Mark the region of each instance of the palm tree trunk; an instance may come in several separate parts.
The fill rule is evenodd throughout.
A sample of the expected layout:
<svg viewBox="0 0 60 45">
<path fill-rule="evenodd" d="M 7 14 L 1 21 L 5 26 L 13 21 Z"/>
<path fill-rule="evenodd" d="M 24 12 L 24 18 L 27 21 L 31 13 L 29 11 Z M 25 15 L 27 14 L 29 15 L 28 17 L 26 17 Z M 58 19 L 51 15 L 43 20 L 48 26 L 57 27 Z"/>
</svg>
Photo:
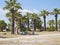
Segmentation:
<svg viewBox="0 0 60 45">
<path fill-rule="evenodd" d="M 58 31 L 58 27 L 57 18 L 58 15 L 56 13 L 55 17 L 55 21 L 56 23 L 55 27 L 55 31 Z"/>
<path fill-rule="evenodd" d="M 14 12 L 12 10 L 12 27 L 11 25 L 12 29 L 12 32 L 10 33 L 14 34 Z"/>
<path fill-rule="evenodd" d="M 34 31 L 36 31 L 36 19 L 34 19 Z"/>
<path fill-rule="evenodd" d="M 20 28 L 16 27 L 16 34 L 19 34 L 18 29 Z"/>
<path fill-rule="evenodd" d="M 29 27 L 29 17 L 28 20 L 28 32 L 30 30 Z"/>
<path fill-rule="evenodd" d="M 35 34 L 36 28 L 36 19 L 34 19 L 34 30 L 32 32 L 33 36 Z"/>
<path fill-rule="evenodd" d="M 42 17 L 44 18 L 44 31 L 46 31 L 46 16 Z"/>
<path fill-rule="evenodd" d="M 20 28 L 20 31 L 22 31 L 21 26 L 21 18 L 19 24 Z"/>
</svg>

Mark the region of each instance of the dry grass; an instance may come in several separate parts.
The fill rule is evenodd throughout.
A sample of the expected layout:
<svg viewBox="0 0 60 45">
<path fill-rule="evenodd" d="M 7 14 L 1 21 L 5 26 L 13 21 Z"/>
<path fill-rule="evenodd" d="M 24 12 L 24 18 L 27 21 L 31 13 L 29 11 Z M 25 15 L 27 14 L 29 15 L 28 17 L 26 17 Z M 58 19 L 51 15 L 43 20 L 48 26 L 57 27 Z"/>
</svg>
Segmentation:
<svg viewBox="0 0 60 45">
<path fill-rule="evenodd" d="M 11 34 L 11 32 L 0 32 L 0 38 L 3 37 L 1 38 L 7 37 L 5 38 L 10 38 L 19 37 L 20 35 L 15 34 Z"/>
<path fill-rule="evenodd" d="M 9 38 L 13 37 L 12 38 L 21 36 L 25 36 L 27 35 L 23 35 L 11 34 L 11 32 L 0 32 L 0 38 L 3 37 Z M 55 31 L 53 32 L 44 31 L 42 32 L 35 32 L 35 35 L 43 35 L 54 34 L 60 34 L 60 32 Z M 33 33 L 31 32 L 30 32 L 31 34 Z"/>
<path fill-rule="evenodd" d="M 35 32 L 35 34 L 43 35 L 50 34 L 60 34 L 60 32 L 59 31 L 55 31 L 51 32 L 52 31 L 48 32 L 50 31 L 43 31 L 41 32 Z"/>
<path fill-rule="evenodd" d="M 3 35 L 7 37 L 10 37 L 8 36 L 13 37 L 17 37 L 15 36 L 20 37 L 18 39 L 10 40 L 8 40 L 0 41 L 0 45 L 6 45 L 4 44 L 9 45 L 60 45 L 60 37 L 60 32 L 55 32 L 57 31 L 53 32 L 35 32 L 36 34 L 40 34 L 38 35 L 33 35 L 35 36 L 31 35 L 22 35 L 24 36 L 18 35 L 11 35 L 10 32 L 5 32 L 6 33 L 8 33 L 4 35 L 4 32 L 3 33 L 1 31 L 0 34 L 1 35 L 3 36 Z M 52 35 L 54 34 L 59 34 L 59 35 Z M 6 41 L 6 42 L 5 43 L 5 41 Z"/>
</svg>

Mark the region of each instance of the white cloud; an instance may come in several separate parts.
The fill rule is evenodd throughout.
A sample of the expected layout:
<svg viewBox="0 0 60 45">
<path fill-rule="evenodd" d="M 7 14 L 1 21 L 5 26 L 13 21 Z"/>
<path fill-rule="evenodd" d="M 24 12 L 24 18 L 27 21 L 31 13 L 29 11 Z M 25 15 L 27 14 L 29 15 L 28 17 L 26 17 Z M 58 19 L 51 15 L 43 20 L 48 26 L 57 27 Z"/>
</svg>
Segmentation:
<svg viewBox="0 0 60 45">
<path fill-rule="evenodd" d="M 28 12 L 33 13 L 39 13 L 39 11 L 35 9 L 31 10 L 24 9 L 22 10 L 18 10 L 23 13 L 24 13 L 24 14 Z M 4 15 L 8 12 L 10 11 L 6 10 L 0 9 L 0 16 L 1 14 Z"/>
<path fill-rule="evenodd" d="M 23 9 L 24 10 L 20 10 L 18 11 L 22 12 L 23 15 L 27 13 L 28 12 L 33 13 L 37 13 L 38 15 L 39 11 L 35 9 L 31 10 Z"/>
<path fill-rule="evenodd" d="M 24 13 L 28 12 L 32 13 L 32 11 L 25 9 L 19 11 L 24 12 L 26 12 Z"/>
<path fill-rule="evenodd" d="M 9 10 L 6 10 L 0 9 L 0 16 L 1 14 L 5 15 L 8 11 Z"/>
<path fill-rule="evenodd" d="M 33 9 L 32 12 L 36 13 L 40 13 L 39 12 L 37 9 Z"/>
</svg>

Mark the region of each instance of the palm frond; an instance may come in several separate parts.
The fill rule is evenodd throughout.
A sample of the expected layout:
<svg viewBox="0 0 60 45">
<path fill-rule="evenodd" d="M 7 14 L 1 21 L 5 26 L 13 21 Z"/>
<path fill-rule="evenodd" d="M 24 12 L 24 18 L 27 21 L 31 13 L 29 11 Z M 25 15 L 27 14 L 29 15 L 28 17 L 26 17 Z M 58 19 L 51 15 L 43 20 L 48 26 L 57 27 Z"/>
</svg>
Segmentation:
<svg viewBox="0 0 60 45">
<path fill-rule="evenodd" d="M 43 9 L 40 14 L 40 16 L 46 16 L 51 13 Z"/>
</svg>

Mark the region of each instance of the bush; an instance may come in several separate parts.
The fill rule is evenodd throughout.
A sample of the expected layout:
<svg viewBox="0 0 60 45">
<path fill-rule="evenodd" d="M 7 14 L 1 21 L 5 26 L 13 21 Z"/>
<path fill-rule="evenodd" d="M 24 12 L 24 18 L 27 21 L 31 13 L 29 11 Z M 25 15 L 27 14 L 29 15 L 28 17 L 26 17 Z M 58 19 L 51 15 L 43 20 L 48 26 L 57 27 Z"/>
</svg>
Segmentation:
<svg viewBox="0 0 60 45">
<path fill-rule="evenodd" d="M 4 20 L 0 20 L 0 31 L 4 31 L 2 30 L 6 29 L 7 24 L 6 24 Z"/>
<path fill-rule="evenodd" d="M 11 30 L 7 28 L 6 30 L 7 32 L 11 31 Z"/>
<path fill-rule="evenodd" d="M 21 27 L 21 28 L 23 32 L 27 32 L 27 28 L 24 26 Z"/>
<path fill-rule="evenodd" d="M 55 31 L 55 27 L 53 26 L 51 26 L 47 28 L 47 31 Z"/>
</svg>

